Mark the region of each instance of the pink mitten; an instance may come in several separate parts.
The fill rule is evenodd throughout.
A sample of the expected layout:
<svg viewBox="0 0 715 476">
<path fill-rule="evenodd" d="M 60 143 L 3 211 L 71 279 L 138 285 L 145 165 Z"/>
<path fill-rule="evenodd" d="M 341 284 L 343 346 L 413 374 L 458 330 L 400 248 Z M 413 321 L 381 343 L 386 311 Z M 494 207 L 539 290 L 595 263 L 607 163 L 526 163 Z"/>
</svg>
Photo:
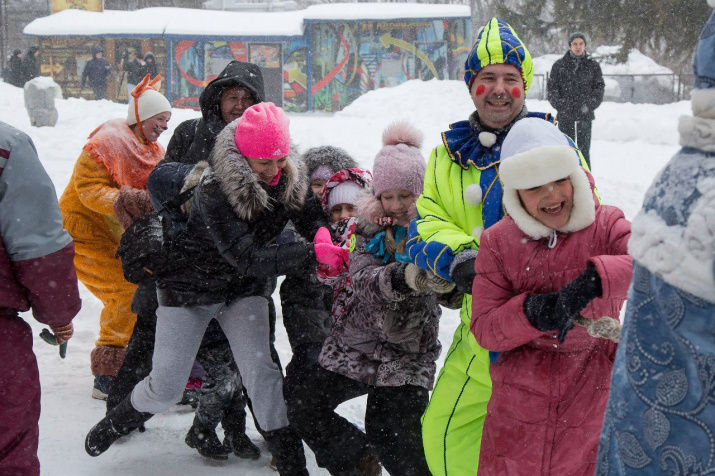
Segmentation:
<svg viewBox="0 0 715 476">
<path fill-rule="evenodd" d="M 320 227 L 315 236 L 313 241 L 315 244 L 322 243 L 332 244 L 332 239 L 330 231 L 325 227 Z"/>
<path fill-rule="evenodd" d="M 334 268 L 320 263 L 316 271 L 318 277 L 324 280 L 330 278 L 336 278 L 347 272 L 347 266 L 343 265 L 338 268 Z"/>
<path fill-rule="evenodd" d="M 327 265 L 333 268 L 345 267 L 349 258 L 349 251 L 341 247 L 333 245 L 329 243 L 317 243 L 315 246 L 315 252 L 317 261 L 321 264 Z"/>
</svg>

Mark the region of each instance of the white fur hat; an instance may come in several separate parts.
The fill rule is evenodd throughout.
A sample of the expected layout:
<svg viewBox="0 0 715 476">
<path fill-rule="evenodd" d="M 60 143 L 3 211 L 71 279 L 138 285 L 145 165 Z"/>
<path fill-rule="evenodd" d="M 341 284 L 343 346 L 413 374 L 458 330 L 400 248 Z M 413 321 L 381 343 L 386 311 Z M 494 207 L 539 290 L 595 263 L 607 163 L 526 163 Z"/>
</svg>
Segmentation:
<svg viewBox="0 0 715 476">
<path fill-rule="evenodd" d="M 566 232 L 574 232 L 590 226 L 595 217 L 595 206 L 593 195 L 587 175 L 580 165 L 577 151 L 571 147 L 568 141 L 555 125 L 545 120 L 537 118 L 525 118 L 516 122 L 507 135 L 502 145 L 500 159 L 499 173 L 503 186 L 503 202 L 509 215 L 513 218 L 519 228 L 528 235 L 536 239 L 548 237 L 552 230 L 527 213 L 522 204 L 517 191 L 528 189 L 569 177 L 573 187 L 573 206 L 570 218 L 567 224 L 557 231 Z"/>
</svg>

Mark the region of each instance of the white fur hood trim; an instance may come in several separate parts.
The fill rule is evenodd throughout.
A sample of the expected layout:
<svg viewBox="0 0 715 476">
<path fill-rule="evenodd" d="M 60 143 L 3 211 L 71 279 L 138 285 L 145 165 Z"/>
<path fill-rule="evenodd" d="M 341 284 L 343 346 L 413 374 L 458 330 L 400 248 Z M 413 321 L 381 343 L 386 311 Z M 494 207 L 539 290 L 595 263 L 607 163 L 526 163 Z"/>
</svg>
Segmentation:
<svg viewBox="0 0 715 476">
<path fill-rule="evenodd" d="M 629 254 L 641 265 L 671 285 L 715 304 L 715 286 L 713 250 L 713 233 L 704 233 L 698 224 L 706 219 L 702 213 L 693 213 L 688 220 L 687 227 L 668 226 L 653 209 L 647 212 L 642 211 L 633 219 L 631 235 L 628 245 Z M 709 238 L 709 243 L 702 243 L 704 238 Z M 694 246 L 695 241 L 702 242 Z M 701 247 L 703 252 L 697 252 Z"/>
<path fill-rule="evenodd" d="M 715 89 L 694 89 L 691 93 L 691 107 L 693 112 L 693 116 L 683 116 L 679 118 L 679 123 L 678 128 L 680 135 L 680 145 L 686 147 L 693 147 L 708 152 L 715 152 Z"/>
<path fill-rule="evenodd" d="M 503 203 L 508 213 L 523 232 L 534 239 L 547 238 L 553 230 L 538 221 L 525 210 L 518 195 L 518 189 L 528 189 L 554 181 L 569 177 L 573 187 L 573 206 L 570 218 L 566 225 L 556 231 L 567 233 L 571 233 L 585 228 L 592 224 L 595 218 L 595 206 L 593 195 L 587 175 L 580 166 L 574 150 L 566 146 L 547 146 L 526 151 L 510 157 L 500 165 L 500 176 L 503 182 Z"/>
</svg>

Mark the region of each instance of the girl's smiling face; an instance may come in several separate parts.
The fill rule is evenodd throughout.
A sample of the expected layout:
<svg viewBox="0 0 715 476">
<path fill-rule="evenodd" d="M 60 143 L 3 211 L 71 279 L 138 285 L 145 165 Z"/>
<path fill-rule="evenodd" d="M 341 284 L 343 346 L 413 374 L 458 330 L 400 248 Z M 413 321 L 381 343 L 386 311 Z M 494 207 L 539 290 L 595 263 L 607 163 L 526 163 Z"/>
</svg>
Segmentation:
<svg viewBox="0 0 715 476">
<path fill-rule="evenodd" d="M 541 223 L 550 228 L 555 229 L 563 228 L 569 221 L 573 206 L 573 187 L 570 178 L 567 177 L 541 186 L 528 189 L 517 190 L 522 204 L 527 212 Z"/>
<path fill-rule="evenodd" d="M 379 198 L 384 209 L 387 215 L 393 217 L 396 225 L 404 226 L 408 226 L 410 221 L 409 213 L 410 207 L 415 203 L 415 197 L 413 193 L 409 191 L 401 189 L 392 189 L 383 192 Z"/>
<path fill-rule="evenodd" d="M 285 168 L 287 164 L 287 156 L 282 158 L 274 159 L 251 158 L 245 157 L 251 169 L 258 175 L 259 179 L 266 183 L 271 183 L 275 178 L 281 169 Z"/>
</svg>

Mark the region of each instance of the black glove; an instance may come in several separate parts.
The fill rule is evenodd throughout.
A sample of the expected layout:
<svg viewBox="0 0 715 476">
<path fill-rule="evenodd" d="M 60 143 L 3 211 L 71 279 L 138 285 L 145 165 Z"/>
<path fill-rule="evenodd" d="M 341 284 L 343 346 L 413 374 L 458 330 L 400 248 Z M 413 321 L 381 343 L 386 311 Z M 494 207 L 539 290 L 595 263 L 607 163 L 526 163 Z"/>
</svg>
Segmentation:
<svg viewBox="0 0 715 476">
<path fill-rule="evenodd" d="M 594 299 L 602 294 L 601 282 L 600 277 L 594 267 L 589 266 L 584 272 L 558 292 L 544 295 L 531 295 L 525 300 L 524 311 L 527 318 L 532 325 L 539 330 L 544 331 L 559 330 L 558 340 L 563 343 L 566 335 L 574 326 L 573 319 Z"/>
<path fill-rule="evenodd" d="M 394 291 L 401 294 L 410 294 L 414 292 L 409 286 L 406 281 L 405 273 L 408 263 L 402 263 L 394 269 L 391 279 L 391 284 Z"/>
<path fill-rule="evenodd" d="M 456 265 L 452 271 L 452 278 L 456 285 L 458 292 L 472 295 L 472 284 L 476 274 L 474 267 L 476 258 L 470 258 Z"/>
<path fill-rule="evenodd" d="M 561 307 L 564 313 L 574 317 L 581 311 L 594 299 L 601 296 L 602 292 L 601 280 L 595 267 L 589 266 L 585 271 L 572 281 L 566 285 L 558 292 L 559 298 L 557 307 Z"/>
</svg>

